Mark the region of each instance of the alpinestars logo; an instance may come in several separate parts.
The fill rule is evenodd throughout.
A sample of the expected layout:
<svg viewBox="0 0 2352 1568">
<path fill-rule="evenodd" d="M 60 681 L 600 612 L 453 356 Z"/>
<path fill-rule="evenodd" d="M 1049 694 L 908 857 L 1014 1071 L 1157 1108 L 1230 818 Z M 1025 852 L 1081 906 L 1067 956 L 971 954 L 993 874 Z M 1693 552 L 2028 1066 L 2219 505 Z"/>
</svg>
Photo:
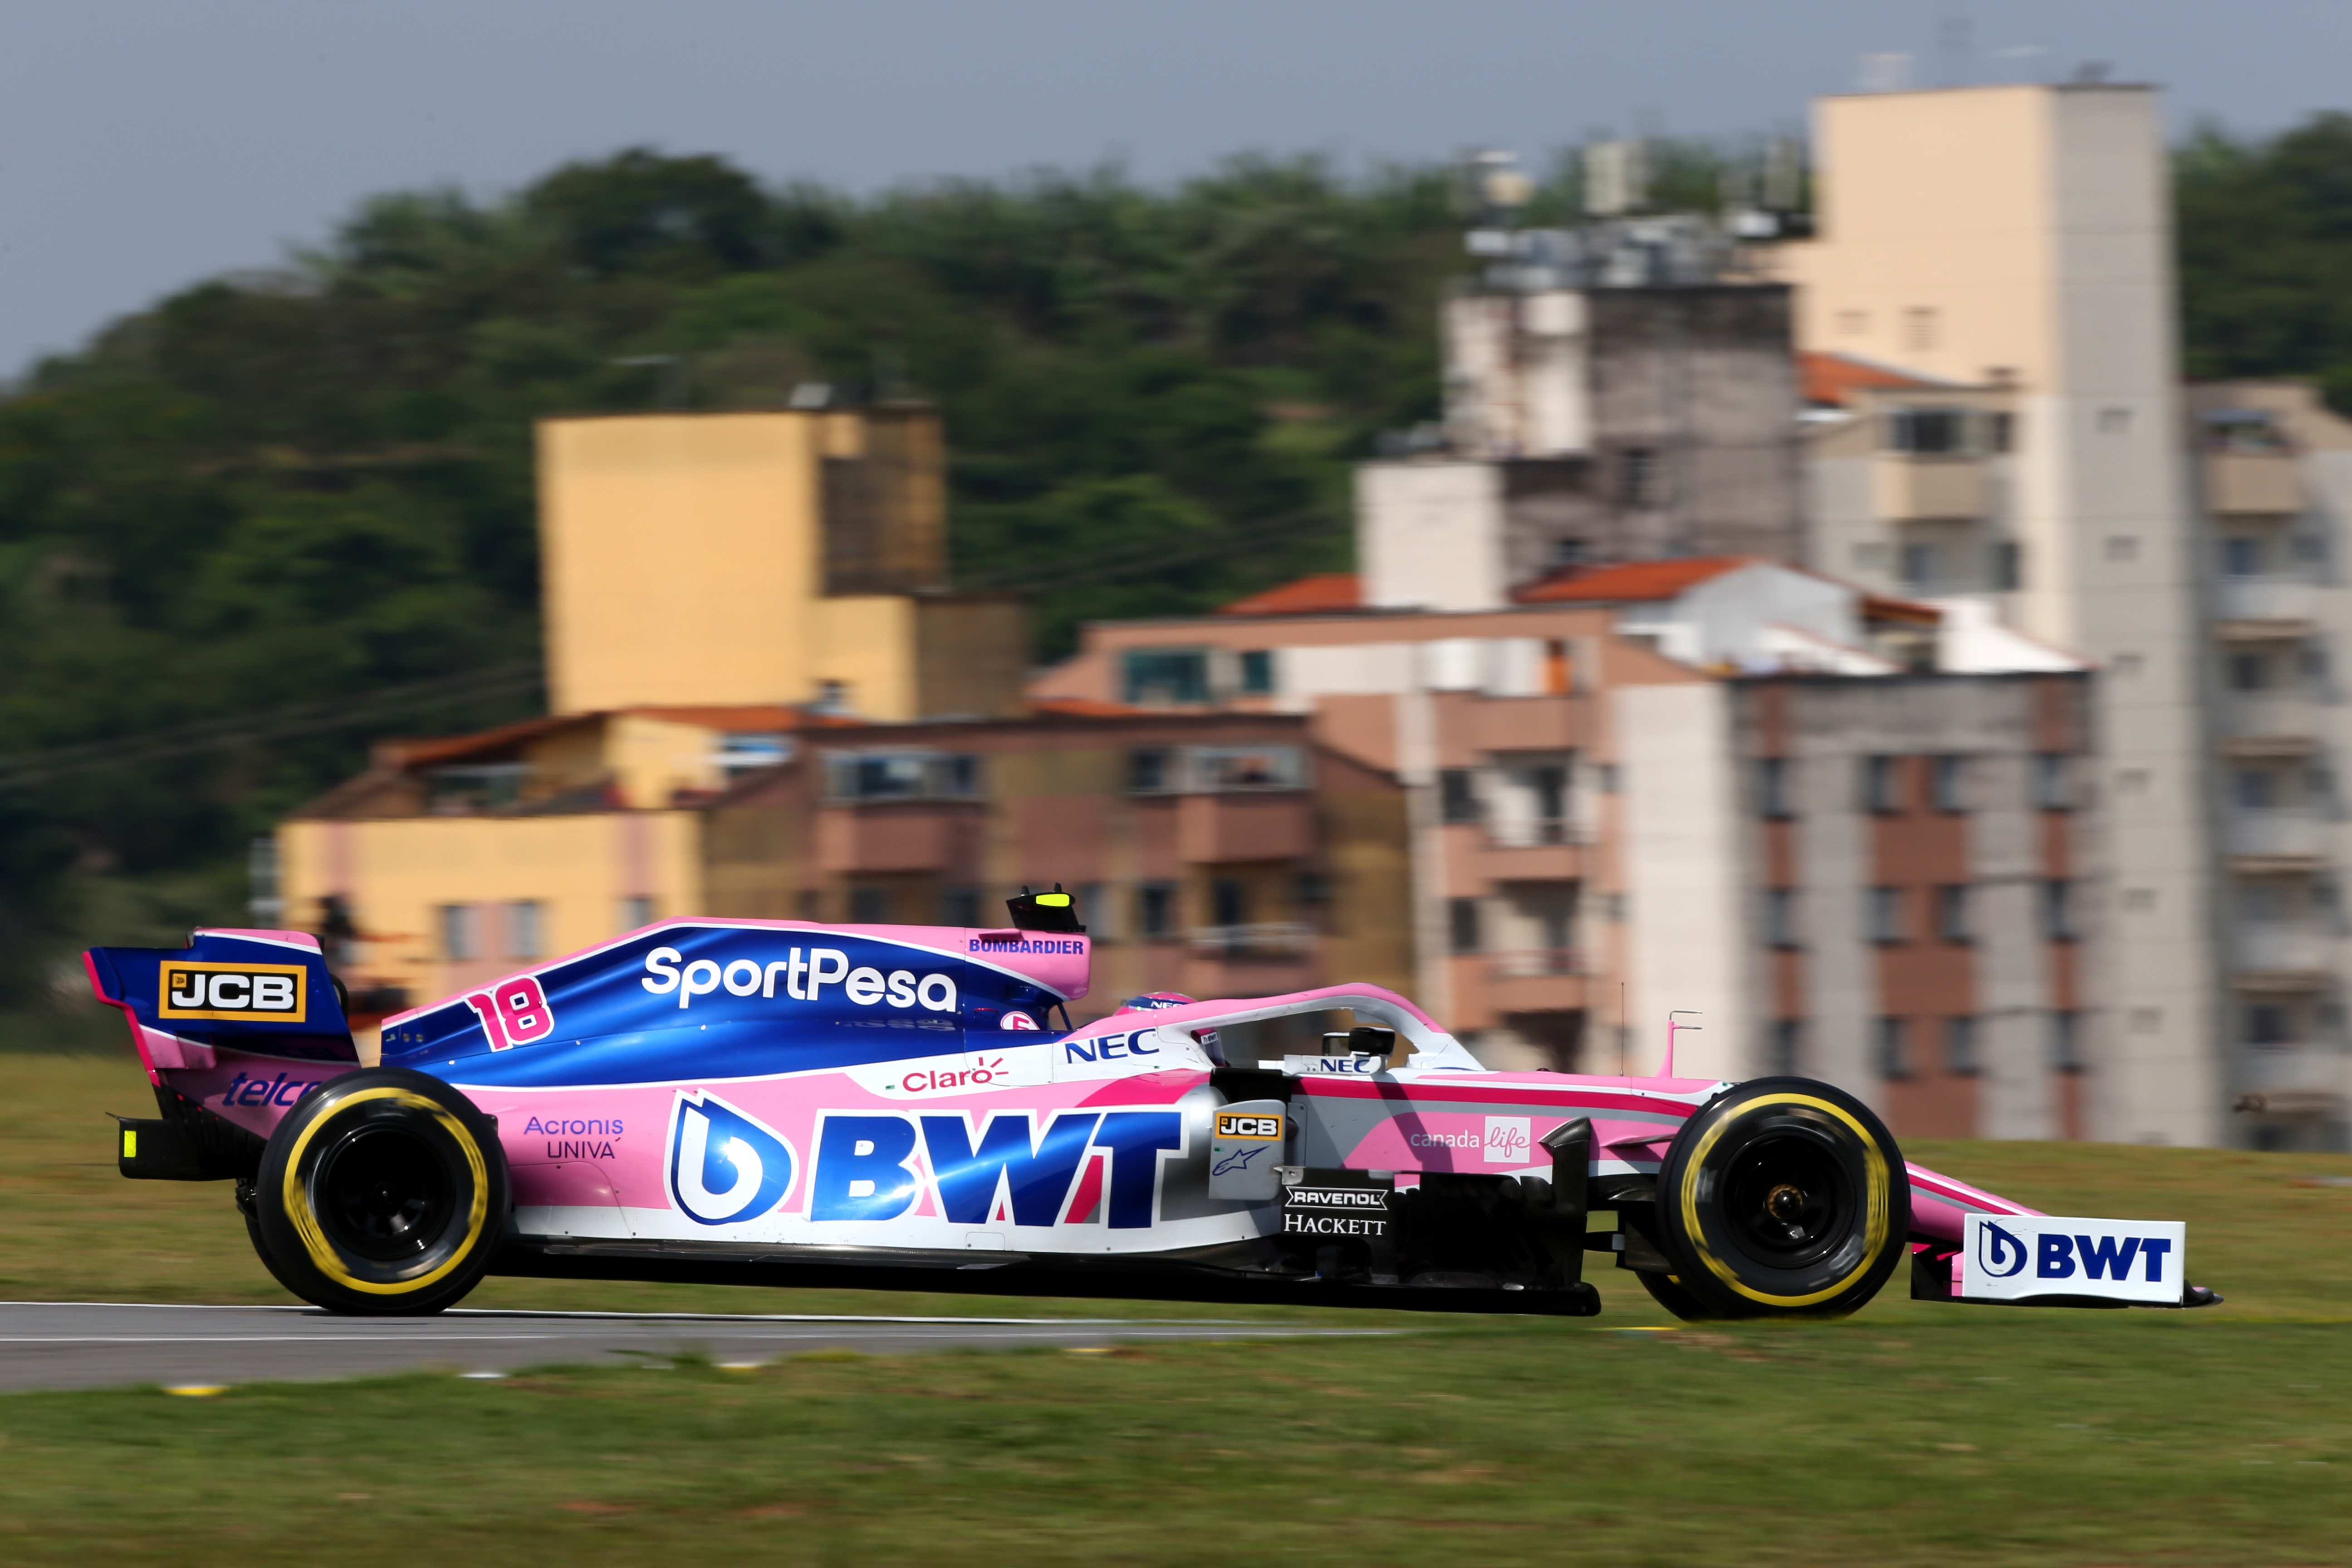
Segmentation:
<svg viewBox="0 0 2352 1568">
<path fill-rule="evenodd" d="M 792 1149 L 781 1134 L 713 1095 L 688 1090 L 675 1100 L 669 1141 L 669 1184 L 672 1200 L 688 1217 L 707 1226 L 728 1225 L 759 1217 L 773 1210 L 791 1189 L 796 1163 Z"/>
</svg>

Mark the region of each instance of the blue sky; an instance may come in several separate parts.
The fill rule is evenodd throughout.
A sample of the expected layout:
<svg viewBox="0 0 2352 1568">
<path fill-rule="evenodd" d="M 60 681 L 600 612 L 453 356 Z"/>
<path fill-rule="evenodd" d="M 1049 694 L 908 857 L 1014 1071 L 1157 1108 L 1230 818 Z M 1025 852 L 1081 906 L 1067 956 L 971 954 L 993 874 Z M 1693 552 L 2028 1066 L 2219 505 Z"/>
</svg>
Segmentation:
<svg viewBox="0 0 2352 1568">
<path fill-rule="evenodd" d="M 363 5 L 345 0 L 8 0 L 0 6 L 0 375 L 169 289 L 225 269 L 269 265 L 373 191 L 442 182 L 509 189 L 563 160 L 638 143 L 725 154 L 759 174 L 868 190 L 900 181 L 1117 161 L 1148 180 L 1181 176 L 1237 151 L 1321 152 L 1344 161 L 1439 158 L 1465 144 L 1512 146 L 1533 155 L 1598 133 L 1752 134 L 1799 130 L 1811 97 L 1856 88 L 1864 55 L 1909 54 L 1916 84 L 2063 78 L 2089 61 L 2165 88 L 2176 127 L 2210 116 L 2241 131 L 2273 131 L 2320 109 L 2351 107 L 2352 5 L 2333 0 L 832 0 L 824 5 L 781 0 L 414 0 Z"/>
</svg>

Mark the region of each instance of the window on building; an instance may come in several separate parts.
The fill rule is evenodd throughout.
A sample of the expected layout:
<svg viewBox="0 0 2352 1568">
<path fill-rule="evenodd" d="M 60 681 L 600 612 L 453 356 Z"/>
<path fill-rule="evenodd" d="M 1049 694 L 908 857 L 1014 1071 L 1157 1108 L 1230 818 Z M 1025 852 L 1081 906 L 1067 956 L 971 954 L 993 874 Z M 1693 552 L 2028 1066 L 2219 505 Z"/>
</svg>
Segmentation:
<svg viewBox="0 0 2352 1568">
<path fill-rule="evenodd" d="M 1944 1020 L 1944 1070 L 1954 1075 L 1971 1076 L 1979 1072 L 1978 1050 L 1978 1021 L 1974 1016 L 1950 1016 Z"/>
<path fill-rule="evenodd" d="M 1937 887 L 1936 893 L 1936 915 L 1937 932 L 1942 941 L 1954 943 L 1966 943 L 1973 940 L 1969 918 L 1970 890 L 1967 885 L 1953 884 Z"/>
<path fill-rule="evenodd" d="M 1878 814 L 1892 814 L 1900 809 L 1897 758 L 1886 755 L 1872 755 L 1862 759 L 1862 795 L 1864 810 Z"/>
<path fill-rule="evenodd" d="M 2021 544 L 2015 541 L 1995 541 L 1989 546 L 1989 574 L 1993 590 L 2000 592 L 2015 592 L 2023 586 Z"/>
<path fill-rule="evenodd" d="M 1097 943 L 1118 940 L 1124 933 L 1119 920 L 1120 912 L 1118 902 L 1105 885 L 1097 880 L 1079 884 L 1076 894 L 1080 921 L 1087 926 L 1089 933 Z"/>
<path fill-rule="evenodd" d="M 467 961 L 481 957 L 478 908 L 469 904 L 446 904 L 439 906 L 438 916 L 441 952 L 445 960 L 451 962 Z"/>
<path fill-rule="evenodd" d="M 2032 784 L 2034 806 L 2042 810 L 2068 810 L 2074 805 L 2072 770 L 2069 758 L 2065 753 L 2038 753 L 2033 762 Z"/>
<path fill-rule="evenodd" d="M 1967 450 L 1967 411 L 1955 408 L 1907 408 L 1890 411 L 1885 416 L 1884 437 L 1888 451 L 1924 456 L 1959 455 Z"/>
<path fill-rule="evenodd" d="M 1174 788 L 1173 752 L 1166 748 L 1138 748 L 1129 752 L 1128 772 L 1129 788 L 1133 793 L 1145 794 L 1164 792 Z"/>
<path fill-rule="evenodd" d="M 2078 935 L 2074 907 L 2074 884 L 2068 880 L 2053 879 L 2043 882 L 2042 891 L 2044 937 L 2049 941 L 2059 942 L 2072 941 Z"/>
<path fill-rule="evenodd" d="M 2109 563 L 2128 563 L 2137 560 L 2138 541 L 2135 535 L 2112 535 L 2105 541 L 2104 550 L 2105 557 Z"/>
<path fill-rule="evenodd" d="M 1901 577 L 1906 585 L 1914 590 L 1932 589 L 1941 582 L 1941 549 L 1933 542 L 1911 542 L 1901 546 Z"/>
<path fill-rule="evenodd" d="M 1211 700 L 1210 653 L 1204 648 L 1137 648 L 1127 650 L 1123 658 L 1124 701 L 1146 707 L 1205 703 Z"/>
<path fill-rule="evenodd" d="M 1766 1065 L 1768 1072 L 1786 1075 L 1801 1072 L 1803 1040 L 1803 1020 L 1796 1018 L 1773 1019 L 1769 1027 L 1766 1047 Z"/>
<path fill-rule="evenodd" d="M 2256 652 L 2242 652 L 2230 655 L 2227 660 L 2227 676 L 2230 689 L 2242 692 L 2261 690 L 2269 686 L 2273 662 L 2266 654 Z"/>
<path fill-rule="evenodd" d="M 2015 436 L 2013 415 L 2007 411 L 1991 411 L 1985 414 L 1983 423 L 1986 450 L 1998 454 L 2005 454 L 2013 450 Z"/>
<path fill-rule="evenodd" d="M 2292 1043 L 2291 1010 L 2283 1004 L 2255 1004 L 2245 1009 L 2246 1043 L 2252 1046 L 2272 1047 L 2284 1047 Z"/>
<path fill-rule="evenodd" d="M 1965 756 L 1948 753 L 1937 755 L 1931 760 L 1929 776 L 1931 801 L 1935 810 L 1946 813 L 1958 813 L 1967 810 L 1967 790 L 1968 760 Z"/>
<path fill-rule="evenodd" d="M 2224 538 L 2221 542 L 2221 568 L 2225 575 L 2235 577 L 2261 576 L 2263 569 L 2263 540 L 2252 536 L 2234 535 Z"/>
<path fill-rule="evenodd" d="M 1937 347 L 1939 331 L 1939 312 L 1932 307 L 1914 307 L 1905 310 L 1905 337 L 1906 349 L 1919 352 L 1931 351 Z"/>
<path fill-rule="evenodd" d="M 1260 695 L 1272 693 L 1275 689 L 1274 668 L 1274 653 L 1268 650 L 1248 650 L 1239 654 L 1239 689 L 1244 694 Z"/>
<path fill-rule="evenodd" d="M 1614 795 L 1620 792 L 1622 774 L 1618 764 L 1603 763 L 1597 771 L 1598 789 L 1603 795 Z"/>
<path fill-rule="evenodd" d="M 1441 816 L 1443 821 L 1449 824 L 1475 823 L 1482 819 L 1483 810 L 1473 770 L 1452 768 L 1441 770 L 1439 775 Z"/>
<path fill-rule="evenodd" d="M 1771 947 L 1780 949 L 1795 948 L 1801 944 L 1799 920 L 1799 892 L 1793 889 L 1770 889 L 1765 890 L 1763 909 L 1766 942 Z"/>
<path fill-rule="evenodd" d="M 1138 936 L 1144 940 L 1164 940 L 1173 935 L 1175 921 L 1176 889 L 1173 883 L 1162 881 L 1148 881 L 1136 889 L 1136 929 Z"/>
<path fill-rule="evenodd" d="M 1222 927 L 1238 926 L 1249 922 L 1249 891 L 1247 884 L 1238 878 L 1221 877 L 1213 879 L 1210 887 L 1212 924 Z"/>
<path fill-rule="evenodd" d="M 849 891 L 848 918 L 850 922 L 861 924 L 892 923 L 896 913 L 894 889 L 887 886 L 854 886 Z"/>
<path fill-rule="evenodd" d="M 2232 795 L 2239 809 L 2252 811 L 2271 810 L 2276 806 L 2279 795 L 2278 778 L 2273 771 L 2266 768 L 2242 768 L 2235 771 L 2232 783 Z"/>
<path fill-rule="evenodd" d="M 1306 754 L 1302 747 L 1284 745 L 1255 746 L 1195 746 L 1181 750 L 1179 774 L 1184 787 L 1204 793 L 1304 787 L 1307 782 Z"/>
<path fill-rule="evenodd" d="M 2084 1071 L 2087 1065 L 2084 1046 L 2081 1015 L 2074 1011 L 2057 1011 L 2051 1015 L 2051 1050 L 2052 1065 L 2055 1070 L 2070 1073 Z"/>
<path fill-rule="evenodd" d="M 938 895 L 939 923 L 949 926 L 969 928 L 980 925 L 982 902 L 980 889 L 970 887 L 948 887 L 940 889 Z"/>
<path fill-rule="evenodd" d="M 1618 462 L 1618 496 L 1620 506 L 1631 509 L 1649 509 L 1660 504 L 1660 489 L 1657 452 L 1650 448 L 1632 447 L 1620 451 Z"/>
<path fill-rule="evenodd" d="M 977 759 L 969 754 L 910 749 L 903 751 L 828 752 L 824 758 L 828 797 L 835 801 L 861 803 L 879 801 L 970 797 L 977 793 Z"/>
<path fill-rule="evenodd" d="M 1791 796 L 1790 763 L 1785 758 L 1766 758 L 1759 761 L 1757 767 L 1758 802 L 1760 815 L 1769 818 L 1786 818 L 1795 816 Z"/>
<path fill-rule="evenodd" d="M 796 897 L 798 913 L 797 918 L 807 921 L 822 921 L 824 917 L 825 897 L 822 889 L 801 889 Z"/>
<path fill-rule="evenodd" d="M 655 901 L 651 897 L 641 895 L 623 897 L 620 902 L 620 930 L 625 932 L 641 928 L 653 922 L 656 917 Z"/>
<path fill-rule="evenodd" d="M 543 905 L 538 900 L 519 900 L 509 903 L 506 910 L 506 933 L 509 957 L 528 960 L 543 956 L 546 951 Z"/>
<path fill-rule="evenodd" d="M 1873 942 L 1883 944 L 1900 943 L 1907 940 L 1905 903 L 1906 889 L 1899 887 L 1882 886 L 1870 889 L 1867 904 L 1870 937 Z"/>
<path fill-rule="evenodd" d="M 1883 1016 L 1876 1020 L 1874 1047 L 1879 1075 L 1885 1079 L 1898 1080 L 1911 1077 L 1906 1020 L 1899 1017 Z"/>
<path fill-rule="evenodd" d="M 1475 953 L 1481 950 L 1481 922 L 1479 900 L 1458 897 L 1448 900 L 1449 948 L 1455 954 Z"/>
</svg>

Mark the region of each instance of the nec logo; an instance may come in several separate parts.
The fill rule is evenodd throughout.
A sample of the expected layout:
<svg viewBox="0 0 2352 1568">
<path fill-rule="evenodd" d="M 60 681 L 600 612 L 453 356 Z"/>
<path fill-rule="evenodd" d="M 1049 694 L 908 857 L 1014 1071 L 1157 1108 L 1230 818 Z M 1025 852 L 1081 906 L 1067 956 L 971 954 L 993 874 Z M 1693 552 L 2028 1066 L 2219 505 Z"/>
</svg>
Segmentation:
<svg viewBox="0 0 2352 1568">
<path fill-rule="evenodd" d="M 2129 1222 L 2045 1216 L 1979 1215 L 1968 1215 L 1964 1247 L 1959 1261 L 1959 1294 L 1972 1299 L 2017 1300 L 2038 1296 L 2095 1296 L 2113 1300 L 2175 1303 L 2181 1297 L 2185 1226 L 2178 1222 Z"/>
<path fill-rule="evenodd" d="M 160 968 L 158 1016 L 168 1019 L 227 1019 L 299 1023 L 307 1021 L 307 974 L 300 965 L 198 963 L 166 960 Z"/>
</svg>

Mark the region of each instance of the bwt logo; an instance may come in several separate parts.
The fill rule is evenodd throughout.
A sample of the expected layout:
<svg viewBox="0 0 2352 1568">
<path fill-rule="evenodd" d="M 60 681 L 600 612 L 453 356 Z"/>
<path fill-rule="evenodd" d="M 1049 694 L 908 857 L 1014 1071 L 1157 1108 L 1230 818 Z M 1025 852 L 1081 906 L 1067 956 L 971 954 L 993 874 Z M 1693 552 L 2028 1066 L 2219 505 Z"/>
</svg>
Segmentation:
<svg viewBox="0 0 2352 1568">
<path fill-rule="evenodd" d="M 2079 1277 L 2090 1280 L 2129 1280 L 2136 1264 L 2145 1269 L 2141 1279 L 2149 1283 L 2164 1283 L 2164 1264 L 2173 1242 L 2164 1237 L 2072 1235 L 2061 1232 L 2038 1232 L 2035 1246 L 2030 1249 L 2024 1240 L 1988 1220 L 1979 1230 L 1978 1265 L 1986 1278 L 1997 1280 L 2017 1277 L 2032 1258 L 2036 1279 L 2072 1279 Z"/>
<path fill-rule="evenodd" d="M 306 970 L 299 965 L 205 963 L 167 960 L 160 968 L 158 1015 L 163 1018 L 254 1019 L 300 1024 L 306 1020 Z"/>
<path fill-rule="evenodd" d="M 791 1147 L 782 1136 L 741 1110 L 708 1093 L 684 1093 L 676 1100 L 669 1142 L 669 1184 L 672 1199 L 682 1213 L 701 1225 L 719 1226 L 756 1218 L 774 1208 L 791 1189 L 795 1163 Z"/>
<path fill-rule="evenodd" d="M 2186 1226 L 2181 1222 L 2036 1215 L 1995 1215 L 1978 1212 L 1966 1216 L 1962 1252 L 1953 1277 L 1962 1298 L 1994 1300 L 2027 1300 L 2039 1296 L 2096 1297 L 2116 1301 L 2179 1305 L 2185 1269 Z"/>
</svg>

